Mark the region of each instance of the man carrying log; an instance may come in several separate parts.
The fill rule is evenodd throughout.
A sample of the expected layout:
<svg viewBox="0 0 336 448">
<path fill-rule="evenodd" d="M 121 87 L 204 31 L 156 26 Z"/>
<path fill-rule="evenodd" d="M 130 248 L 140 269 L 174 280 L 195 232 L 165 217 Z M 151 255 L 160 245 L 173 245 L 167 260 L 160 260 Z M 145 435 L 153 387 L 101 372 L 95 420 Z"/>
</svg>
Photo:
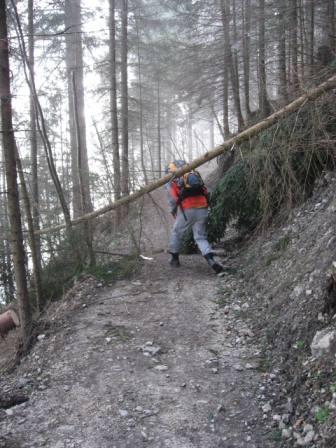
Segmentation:
<svg viewBox="0 0 336 448">
<path fill-rule="evenodd" d="M 208 216 L 208 191 L 204 183 L 200 174 L 196 171 L 190 171 L 182 176 L 174 178 L 167 184 L 168 196 L 169 204 L 171 208 L 171 212 L 175 220 L 171 235 L 169 246 L 169 251 L 171 255 L 170 265 L 176 267 L 180 267 L 179 253 L 182 245 L 183 237 L 188 229 L 192 228 L 194 239 L 201 253 L 217 275 L 223 275 L 223 267 L 214 260 L 213 250 L 207 239 L 206 227 L 206 223 Z M 186 165 L 185 160 L 175 160 L 167 166 L 166 172 L 173 174 L 179 169 Z"/>
</svg>

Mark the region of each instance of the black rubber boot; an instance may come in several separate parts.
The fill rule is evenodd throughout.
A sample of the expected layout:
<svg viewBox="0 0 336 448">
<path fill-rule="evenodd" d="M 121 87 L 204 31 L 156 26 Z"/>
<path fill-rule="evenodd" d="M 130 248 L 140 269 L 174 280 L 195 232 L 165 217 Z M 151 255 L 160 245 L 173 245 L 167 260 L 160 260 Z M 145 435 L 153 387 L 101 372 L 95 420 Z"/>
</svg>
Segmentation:
<svg viewBox="0 0 336 448">
<path fill-rule="evenodd" d="M 171 257 L 172 256 L 170 261 L 170 265 L 174 267 L 178 267 L 180 266 L 179 255 L 178 253 L 171 253 Z"/>
<path fill-rule="evenodd" d="M 209 265 L 214 271 L 217 275 L 219 275 L 223 274 L 223 270 L 224 271 L 222 266 L 214 260 L 213 255 L 214 254 L 210 253 L 204 256 L 204 257 L 207 261 Z"/>
</svg>

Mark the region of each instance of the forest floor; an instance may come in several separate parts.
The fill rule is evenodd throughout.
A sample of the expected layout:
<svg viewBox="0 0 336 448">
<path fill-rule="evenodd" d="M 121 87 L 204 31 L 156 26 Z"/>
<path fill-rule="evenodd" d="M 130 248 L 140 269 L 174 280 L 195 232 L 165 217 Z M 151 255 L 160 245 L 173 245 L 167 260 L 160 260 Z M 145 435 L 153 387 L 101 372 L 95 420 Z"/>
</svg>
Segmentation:
<svg viewBox="0 0 336 448">
<path fill-rule="evenodd" d="M 181 268 L 174 269 L 169 266 L 167 253 L 160 252 L 166 243 L 171 223 L 162 208 L 165 192 L 157 192 L 144 208 L 143 237 L 149 241 L 144 253 L 150 259 L 143 260 L 137 273 L 112 285 L 104 284 L 89 276 L 77 282 L 61 301 L 52 304 L 41 321 L 37 341 L 32 350 L 11 373 L 4 373 L 0 379 L 1 396 L 28 397 L 24 403 L 0 409 L 0 448 L 48 447 L 53 448 L 266 448 L 285 446 L 334 447 L 332 409 L 316 420 L 315 414 L 330 398 L 328 368 L 332 376 L 335 358 L 326 367 L 311 358 L 309 345 L 316 330 L 326 325 L 318 319 L 326 270 L 333 259 L 336 240 L 334 236 L 336 205 L 334 197 L 336 177 L 331 176 L 303 208 L 294 212 L 291 221 L 226 254 L 222 261 L 230 270 L 223 278 L 217 278 L 200 255 L 183 256 Z M 6 340 L 0 342 L 0 369 L 8 361 L 15 332 Z M 313 382 L 312 372 L 320 373 Z M 164 220 L 167 225 L 158 226 Z"/>
</svg>

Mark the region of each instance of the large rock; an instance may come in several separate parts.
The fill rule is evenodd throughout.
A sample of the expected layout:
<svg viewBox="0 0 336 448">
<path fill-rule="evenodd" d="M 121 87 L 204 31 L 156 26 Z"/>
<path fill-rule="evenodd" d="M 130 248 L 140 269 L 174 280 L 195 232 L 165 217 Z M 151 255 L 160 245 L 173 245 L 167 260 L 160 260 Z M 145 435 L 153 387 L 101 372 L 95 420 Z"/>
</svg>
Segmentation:
<svg viewBox="0 0 336 448">
<path fill-rule="evenodd" d="M 319 358 L 329 354 L 336 354 L 336 329 L 329 327 L 317 332 L 314 337 L 311 346 L 311 350 L 312 354 L 315 358 Z"/>
</svg>

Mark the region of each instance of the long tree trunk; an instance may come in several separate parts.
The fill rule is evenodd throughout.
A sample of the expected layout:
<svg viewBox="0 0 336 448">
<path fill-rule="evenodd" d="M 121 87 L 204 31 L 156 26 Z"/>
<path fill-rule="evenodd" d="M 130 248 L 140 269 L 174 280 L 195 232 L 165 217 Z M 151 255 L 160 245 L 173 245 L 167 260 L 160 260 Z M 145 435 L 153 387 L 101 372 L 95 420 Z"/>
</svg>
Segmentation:
<svg viewBox="0 0 336 448">
<path fill-rule="evenodd" d="M 31 91 L 30 94 L 30 130 L 31 174 L 31 184 L 32 206 L 32 216 L 34 229 L 37 230 L 40 228 L 39 211 L 39 199 L 38 176 L 38 164 L 37 160 L 38 150 L 37 139 L 36 116 L 34 101 L 34 99 Z M 32 77 L 35 77 L 34 68 L 35 61 L 34 48 L 34 0 L 28 0 L 28 58 Z M 41 270 L 41 244 L 39 236 L 37 234 L 35 238 L 37 268 Z"/>
<path fill-rule="evenodd" d="M 114 187 L 114 196 L 115 200 L 119 199 L 121 195 L 121 169 L 120 164 L 119 141 L 118 116 L 117 109 L 117 90 L 116 47 L 116 35 L 115 12 L 115 0 L 109 0 L 109 19 L 110 23 L 109 30 L 110 35 L 109 38 L 109 47 L 110 69 L 110 97 L 111 119 L 111 131 L 113 163 Z"/>
<path fill-rule="evenodd" d="M 140 49 L 140 36 L 137 16 L 135 14 L 135 22 L 137 37 L 137 65 L 138 71 L 139 105 L 139 123 L 140 145 L 140 161 L 145 183 L 148 183 L 148 178 L 146 168 L 144 153 L 144 141 L 143 110 L 143 97 L 142 74 L 141 60 Z"/>
<path fill-rule="evenodd" d="M 298 0 L 290 0 L 290 31 L 291 53 L 291 80 L 293 94 L 298 88 L 299 86 L 299 79 L 298 56 Z"/>
<path fill-rule="evenodd" d="M 84 83 L 83 64 L 82 35 L 81 18 L 81 0 L 65 0 L 65 23 L 67 31 L 66 36 L 66 61 L 68 82 L 69 102 L 70 138 L 72 161 L 73 201 L 73 215 L 77 217 L 82 214 L 92 210 L 92 205 L 90 192 L 88 159 L 86 139 L 86 130 L 83 81 Z M 81 188 L 79 181 L 80 176 L 83 180 L 83 186 L 87 200 L 84 205 L 81 199 Z M 76 105 L 78 116 L 78 123 L 79 133 L 76 129 L 74 104 L 72 99 L 76 97 Z M 80 147 L 82 164 L 80 173 L 79 175 L 78 159 L 77 155 Z M 76 91 L 74 95 L 72 77 L 74 73 L 75 81 Z M 85 206 L 86 210 L 81 209 Z"/>
<path fill-rule="evenodd" d="M 4 152 L 6 180 L 7 184 L 7 194 L 11 232 L 12 249 L 15 275 L 16 285 L 16 291 L 18 302 L 21 327 L 21 333 L 23 344 L 23 349 L 27 348 L 30 340 L 32 320 L 31 309 L 29 301 L 26 275 L 25 260 L 25 254 L 23 240 L 17 180 L 16 153 L 16 147 L 12 122 L 12 111 L 10 85 L 10 75 L 6 10 L 6 0 L 0 0 L 0 91 L 1 111 L 2 133 Z"/>
<path fill-rule="evenodd" d="M 224 55 L 223 74 L 223 78 L 222 82 L 223 86 L 223 125 L 224 139 L 229 138 L 230 134 L 229 115 L 229 83 L 228 64 L 227 62 L 226 51 Z"/>
<path fill-rule="evenodd" d="M 28 229 L 28 234 L 29 244 L 31 251 L 31 258 L 33 266 L 33 273 L 35 290 L 37 307 L 38 311 L 42 311 L 45 305 L 45 302 L 42 290 L 41 271 L 41 262 L 39 247 L 37 243 L 40 239 L 38 234 L 35 234 L 35 230 L 39 230 L 34 228 L 34 223 L 31 204 L 25 179 L 21 161 L 17 147 L 16 150 L 16 156 L 17 168 L 21 185 L 21 189 Z"/>
<path fill-rule="evenodd" d="M 241 107 L 239 91 L 239 75 L 236 71 L 234 61 L 232 54 L 231 42 L 230 35 L 230 0 L 221 0 L 221 16 L 224 33 L 224 38 L 225 58 L 224 63 L 229 67 L 230 73 L 231 83 L 234 102 L 238 128 L 239 132 L 244 126 L 244 122 L 241 110 Z"/>
<path fill-rule="evenodd" d="M 2 203 L 3 206 L 1 211 L 2 213 L 2 223 L 1 230 L 3 245 L 3 251 L 2 259 L 3 263 L 1 272 L 1 276 L 3 283 L 5 298 L 5 302 L 9 303 L 15 299 L 15 287 L 13 273 L 13 267 L 11 257 L 10 236 L 9 237 L 10 229 L 9 217 L 8 208 L 8 202 L 4 200 Z M 5 194 L 7 189 L 6 184 L 6 180 L 5 173 L 2 173 L 1 182 L 2 190 Z M 1 138 L 1 163 L 4 167 L 4 158 L 3 141 Z"/>
<path fill-rule="evenodd" d="M 157 165 L 158 177 L 160 178 L 162 173 L 161 168 L 162 170 L 162 155 L 161 134 L 161 100 L 160 83 L 160 79 L 158 75 L 157 84 Z"/>
<path fill-rule="evenodd" d="M 100 149 L 103 160 L 103 162 L 105 169 L 107 181 L 106 181 L 108 192 L 109 190 L 109 202 L 112 202 L 112 199 L 114 195 L 114 189 L 115 189 L 113 181 L 113 173 L 111 172 L 105 147 L 104 142 L 100 133 L 98 127 L 97 123 L 93 120 L 93 124 L 99 144 Z"/>
<path fill-rule="evenodd" d="M 82 144 L 80 122 L 80 116 L 78 108 L 78 104 L 79 104 L 77 96 L 78 88 L 77 90 L 75 72 L 73 72 L 72 77 L 73 108 L 74 112 L 76 137 L 77 154 L 78 182 L 80 191 L 81 211 L 85 212 L 90 207 L 88 203 L 89 199 L 87 195 L 88 191 L 86 187 L 84 176 L 83 163 L 83 151 L 81 145 Z M 95 257 L 93 249 L 93 235 L 92 226 L 90 222 L 85 222 L 83 226 L 84 234 L 88 250 L 89 258 L 89 262 L 90 266 L 95 266 Z M 92 205 L 90 209 L 92 212 Z"/>
<path fill-rule="evenodd" d="M 262 119 L 263 118 L 270 114 L 270 107 L 268 99 L 267 90 L 266 65 L 265 42 L 265 0 L 259 0 L 258 23 L 258 61 L 259 83 L 259 108 Z"/>
<path fill-rule="evenodd" d="M 299 2 L 298 14 L 299 18 L 299 44 L 300 66 L 300 76 L 302 81 L 306 80 L 305 79 L 306 64 L 305 63 L 306 41 L 305 42 L 306 34 L 306 25 L 305 20 L 306 20 L 304 12 L 304 7 L 303 0 L 298 0 Z"/>
<path fill-rule="evenodd" d="M 123 196 L 129 194 L 129 157 L 128 150 L 129 152 L 128 129 L 128 0 L 122 0 L 121 18 L 122 20 L 121 45 L 121 85 L 122 89 L 121 98 L 121 109 L 122 131 L 122 170 L 121 188 Z"/>
<path fill-rule="evenodd" d="M 334 51 L 336 50 L 335 46 L 336 42 L 336 38 L 335 19 L 335 1 L 333 0 L 327 0 L 327 23 L 328 37 L 327 41 L 329 45 L 331 50 Z"/>
<path fill-rule="evenodd" d="M 330 91 L 336 89 L 336 75 L 335 75 L 315 88 L 310 90 L 281 109 L 254 125 L 226 141 L 212 150 L 205 153 L 201 156 L 188 164 L 183 168 L 174 173 L 174 176 L 180 177 L 184 174 L 225 153 L 232 149 L 233 147 L 249 140 L 270 127 L 277 123 L 282 119 L 299 110 L 305 104 L 310 101 L 313 101 Z M 73 221 L 74 225 L 80 224 L 83 220 L 94 219 L 119 207 L 122 207 L 163 186 L 172 179 L 172 175 L 167 175 L 149 185 L 143 187 L 126 197 L 122 198 L 117 201 L 78 219 Z M 59 226 L 45 229 L 41 229 L 40 233 L 47 233 L 56 231 L 64 228 L 64 224 Z"/>
<path fill-rule="evenodd" d="M 309 16 L 309 29 L 308 33 L 309 35 L 308 39 L 309 43 L 308 56 L 309 57 L 308 62 L 310 69 L 310 71 L 311 77 L 314 73 L 314 50 L 315 38 L 314 40 L 315 32 L 315 6 L 314 1 L 316 0 L 308 0 Z"/>
<path fill-rule="evenodd" d="M 251 0 L 243 0 L 242 6 L 243 16 L 243 58 L 244 80 L 244 88 L 245 104 L 246 114 L 249 120 L 251 116 L 250 101 L 250 43 L 251 21 Z"/>
<path fill-rule="evenodd" d="M 213 113 L 210 112 L 209 117 L 209 148 L 210 150 L 214 148 L 215 146 L 215 119 Z"/>
<path fill-rule="evenodd" d="M 234 74 L 234 85 L 235 83 L 234 90 L 236 98 L 234 100 L 236 104 L 236 109 L 239 108 L 238 121 L 238 130 L 241 130 L 244 126 L 244 122 L 241 110 L 241 100 L 240 89 L 241 91 L 240 84 L 239 66 L 238 55 L 238 47 L 237 49 L 238 42 L 237 21 L 236 4 L 236 0 L 231 0 L 231 6 L 229 6 L 229 15 L 232 8 L 233 30 L 233 40 L 235 44 L 232 49 L 232 55 Z"/>
<path fill-rule="evenodd" d="M 194 148 L 193 129 L 193 114 L 191 106 L 188 106 L 187 126 L 187 147 L 188 161 L 192 160 L 194 152 Z"/>
<path fill-rule="evenodd" d="M 277 7 L 277 12 L 278 26 L 277 30 L 278 34 L 278 59 L 279 81 L 279 94 L 285 103 L 288 101 L 287 78 L 286 50 L 286 0 L 279 0 Z"/>
</svg>

